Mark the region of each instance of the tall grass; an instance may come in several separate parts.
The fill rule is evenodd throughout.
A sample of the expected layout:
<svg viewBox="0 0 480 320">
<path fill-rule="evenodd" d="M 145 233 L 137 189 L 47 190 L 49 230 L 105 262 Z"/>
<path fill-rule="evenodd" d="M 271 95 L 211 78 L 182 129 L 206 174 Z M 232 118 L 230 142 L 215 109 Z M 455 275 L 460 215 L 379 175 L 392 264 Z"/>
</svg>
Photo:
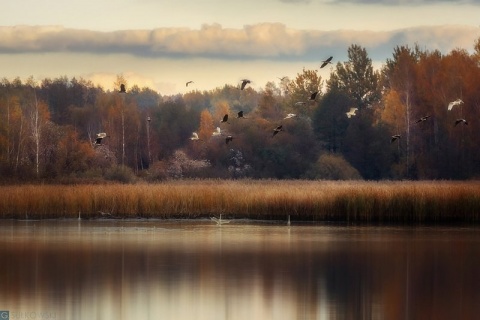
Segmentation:
<svg viewBox="0 0 480 320">
<path fill-rule="evenodd" d="M 222 214 L 228 218 L 284 219 L 288 215 L 297 220 L 368 222 L 480 222 L 480 182 L 440 182 L 436 181 L 414 182 L 361 182 L 305 181 L 274 181 L 187 180 L 166 182 L 156 184 L 70 185 L 28 185 L 0 186 L 0 218 L 31 219 L 56 218 L 95 218 L 106 216 L 121 218 L 196 218 Z"/>
</svg>

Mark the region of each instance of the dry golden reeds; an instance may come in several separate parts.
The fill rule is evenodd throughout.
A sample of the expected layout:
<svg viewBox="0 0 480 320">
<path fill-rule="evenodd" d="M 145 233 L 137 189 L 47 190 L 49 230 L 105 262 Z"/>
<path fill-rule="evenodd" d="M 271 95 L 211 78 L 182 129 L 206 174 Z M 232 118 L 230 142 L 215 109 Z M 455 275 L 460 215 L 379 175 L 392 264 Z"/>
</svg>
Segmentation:
<svg viewBox="0 0 480 320">
<path fill-rule="evenodd" d="M 296 220 L 367 222 L 478 222 L 480 218 L 480 182 L 458 182 L 436 181 L 410 182 L 352 182 L 281 180 L 242 180 L 238 181 L 222 180 L 182 180 L 155 184 L 71 185 L 26 185 L 0 186 L 0 217 L 17 219 L 74 218 L 80 216 L 84 218 L 112 217 L 121 218 L 196 218 L 222 214 L 226 217 L 235 218 L 268 219 L 283 219 L 289 215 Z"/>
</svg>

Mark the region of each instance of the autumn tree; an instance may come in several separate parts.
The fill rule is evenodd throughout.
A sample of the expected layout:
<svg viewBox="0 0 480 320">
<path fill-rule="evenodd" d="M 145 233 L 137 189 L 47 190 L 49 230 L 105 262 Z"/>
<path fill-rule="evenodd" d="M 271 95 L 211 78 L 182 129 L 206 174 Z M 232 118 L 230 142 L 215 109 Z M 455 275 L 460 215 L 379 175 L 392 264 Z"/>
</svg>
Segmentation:
<svg viewBox="0 0 480 320">
<path fill-rule="evenodd" d="M 7 102 L 5 105 L 7 114 L 3 118 L 6 122 L 6 155 L 8 167 L 14 170 L 11 171 L 16 174 L 19 172 L 19 168 L 25 153 L 27 138 L 27 125 L 24 110 L 20 104 L 20 100 L 18 96 L 9 96 L 7 98 Z"/>
<path fill-rule="evenodd" d="M 475 39 L 474 47 L 474 51 L 473 58 L 477 65 L 478 66 L 480 66 L 480 39 L 479 37 L 476 41 Z"/>
<path fill-rule="evenodd" d="M 417 79 L 416 69 L 418 61 L 420 57 L 420 52 L 417 47 L 415 50 L 403 46 L 395 48 L 392 60 L 388 60 L 383 72 L 387 88 L 384 109 L 386 113 L 394 113 L 398 116 L 390 116 L 390 119 L 396 120 L 392 134 L 400 134 L 402 137 L 402 142 L 405 146 L 404 156 L 405 160 L 405 176 L 410 177 L 411 158 L 413 157 L 410 141 L 411 138 L 410 133 L 412 121 L 413 121 L 412 114 L 415 105 L 417 105 L 417 97 L 415 88 L 415 84 Z M 398 115 L 399 108 L 403 108 L 403 116 Z M 387 104 L 391 101 L 392 105 Z"/>
<path fill-rule="evenodd" d="M 277 98 L 278 96 L 273 83 L 267 83 L 267 84 L 259 100 L 258 106 L 255 111 L 258 116 L 267 119 L 274 120 L 278 120 L 285 116 L 283 111 L 282 113 L 282 108 Z"/>
<path fill-rule="evenodd" d="M 207 92 L 201 92 L 197 90 L 189 92 L 188 92 L 183 95 L 183 99 L 187 107 L 197 111 L 200 112 L 204 110 L 209 108 L 211 104 L 211 94 Z"/>
<path fill-rule="evenodd" d="M 376 103 L 381 99 L 381 93 L 379 83 L 379 73 L 373 70 L 372 60 L 368 56 L 366 49 L 358 45 L 354 44 L 348 48 L 348 61 L 342 63 L 338 62 L 327 83 L 328 90 L 336 90 L 344 93 L 354 101 L 354 106 L 360 109 L 363 109 Z"/>
<path fill-rule="evenodd" d="M 225 85 L 224 87 L 218 88 L 209 92 L 210 100 L 210 105 L 214 107 L 220 104 L 227 102 L 231 111 L 235 113 L 242 110 L 246 113 L 250 112 L 257 106 L 258 98 L 256 92 L 250 87 L 245 88 L 244 90 L 240 90 L 240 86 Z M 214 115 L 215 117 L 215 110 L 210 110 Z"/>
<path fill-rule="evenodd" d="M 327 154 L 322 154 L 306 173 L 305 176 L 308 179 L 339 180 L 362 180 L 360 173 L 354 168 L 340 155 L 336 154 L 326 153 Z"/>
<path fill-rule="evenodd" d="M 313 125 L 315 132 L 323 147 L 325 149 L 332 153 L 341 152 L 344 138 L 346 130 L 350 122 L 355 120 L 352 118 L 351 120 L 347 118 L 346 113 L 351 107 L 355 105 L 348 95 L 342 91 L 330 89 L 323 97 L 320 101 L 318 108 L 315 109 L 313 117 Z"/>
<path fill-rule="evenodd" d="M 40 176 L 40 153 L 45 150 L 41 149 L 42 136 L 43 130 L 46 125 L 50 119 L 50 113 L 47 105 L 43 101 L 39 101 L 37 96 L 35 80 L 34 82 L 33 79 L 29 79 L 26 85 L 31 87 L 31 94 L 29 95 L 31 100 L 27 105 L 29 123 L 31 138 L 33 143 L 34 163 L 35 171 L 37 178 Z"/>
<path fill-rule="evenodd" d="M 480 146 L 478 136 L 475 129 L 468 125 L 460 126 L 454 126 L 456 119 L 463 118 L 471 121 L 480 117 L 480 111 L 478 107 L 480 104 L 480 96 L 477 85 L 480 80 L 480 67 L 472 56 L 465 51 L 457 49 L 452 51 L 442 59 L 442 65 L 443 73 L 449 76 L 442 88 L 445 93 L 438 115 L 441 120 L 438 129 L 442 143 L 439 148 L 442 154 L 441 171 L 445 173 L 449 173 L 451 178 L 464 178 L 480 173 L 478 169 L 479 154 L 477 150 Z M 449 102 L 457 99 L 461 99 L 463 103 L 449 111 L 445 108 Z M 458 163 L 463 164 L 458 167 Z"/>
<path fill-rule="evenodd" d="M 199 138 L 204 141 L 206 141 L 211 137 L 213 132 L 215 128 L 213 118 L 209 111 L 205 109 L 201 111 L 200 116 L 200 124 L 198 132 Z"/>
<path fill-rule="evenodd" d="M 190 140 L 191 133 L 197 129 L 199 125 L 199 112 L 194 110 L 188 110 L 183 101 L 184 100 L 169 100 L 164 102 L 156 109 L 152 115 L 152 128 L 158 140 L 157 140 L 159 151 L 159 158 L 167 158 L 171 156 L 174 151 L 186 145 Z"/>
<path fill-rule="evenodd" d="M 290 81 L 287 86 L 289 95 L 288 96 L 287 103 L 295 109 L 296 113 L 307 116 L 311 116 L 313 110 L 316 106 L 316 102 L 321 98 L 322 93 L 323 81 L 317 70 L 313 70 L 303 69 L 301 73 L 298 73 L 295 79 Z M 318 92 L 315 101 L 310 101 L 311 95 L 316 92 Z M 296 102 L 306 102 L 305 106 Z"/>
<path fill-rule="evenodd" d="M 373 70 L 372 62 L 367 53 L 366 49 L 354 44 L 348 48 L 348 61 L 343 63 L 338 62 L 327 83 L 328 94 L 319 106 L 316 119 L 316 131 L 325 142 L 328 150 L 335 153 L 341 144 L 341 152 L 347 160 L 361 173 L 364 178 L 373 179 L 378 179 L 385 170 L 372 165 L 378 162 L 377 157 L 382 144 L 382 130 L 376 126 L 373 110 L 378 107 L 381 95 L 379 73 Z M 345 113 L 353 107 L 358 109 L 356 115 L 348 119 Z"/>
<path fill-rule="evenodd" d="M 376 180 L 384 178 L 390 178 L 389 173 L 392 160 L 391 152 L 391 148 L 394 147 L 390 142 L 390 136 L 388 127 L 382 124 L 372 125 L 374 121 L 374 114 L 372 109 L 365 109 L 360 117 L 352 117 L 345 133 L 344 142 L 342 149 L 342 153 L 344 157 L 354 168 L 358 170 L 364 179 L 372 180 Z"/>
<path fill-rule="evenodd" d="M 223 119 L 224 115 L 229 115 L 229 117 L 232 117 L 231 110 L 230 106 L 227 100 L 222 100 L 217 102 L 214 106 L 214 124 L 219 124 L 222 119 Z"/>
</svg>

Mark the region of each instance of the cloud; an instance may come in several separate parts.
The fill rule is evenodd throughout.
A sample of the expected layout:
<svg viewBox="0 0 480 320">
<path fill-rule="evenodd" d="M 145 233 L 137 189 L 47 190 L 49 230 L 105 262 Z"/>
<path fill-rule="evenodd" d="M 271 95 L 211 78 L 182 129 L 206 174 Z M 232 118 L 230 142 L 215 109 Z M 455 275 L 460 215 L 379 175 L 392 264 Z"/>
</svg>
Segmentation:
<svg viewBox="0 0 480 320">
<path fill-rule="evenodd" d="M 428 26 L 380 32 L 374 31 L 340 30 L 331 31 L 291 29 L 280 23 L 264 23 L 252 25 L 247 25 L 240 29 L 224 28 L 219 24 L 203 25 L 200 29 L 180 28 L 161 28 L 149 30 L 128 30 L 105 32 L 65 28 L 57 26 L 26 26 L 0 27 L 0 54 L 43 53 L 62 52 L 97 54 L 126 54 L 143 57 L 192 58 L 201 58 L 231 60 L 244 60 L 261 59 L 279 61 L 317 61 L 325 55 L 345 56 L 349 46 L 354 43 L 363 46 L 372 57 L 385 57 L 385 52 L 391 53 L 397 45 L 417 45 L 428 50 L 440 50 L 443 54 L 455 48 L 473 48 L 474 41 L 480 36 L 480 28 L 454 25 L 440 26 Z"/>
</svg>

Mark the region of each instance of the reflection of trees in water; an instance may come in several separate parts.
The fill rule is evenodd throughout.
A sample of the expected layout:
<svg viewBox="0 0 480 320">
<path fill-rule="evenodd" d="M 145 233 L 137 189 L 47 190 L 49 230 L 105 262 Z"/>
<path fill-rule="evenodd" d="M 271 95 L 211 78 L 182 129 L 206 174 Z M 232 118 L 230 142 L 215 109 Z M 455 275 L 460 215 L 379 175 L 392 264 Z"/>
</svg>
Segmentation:
<svg viewBox="0 0 480 320">
<path fill-rule="evenodd" d="M 216 291 L 219 287 L 227 299 L 240 295 L 247 295 L 259 288 L 263 299 L 274 307 L 279 295 L 285 295 L 296 308 L 297 318 L 311 318 L 325 311 L 318 309 L 328 307 L 329 313 L 345 319 L 374 319 L 378 317 L 388 319 L 473 319 L 480 311 L 480 300 L 478 262 L 479 253 L 474 241 L 413 241 L 408 248 L 403 241 L 362 240 L 328 243 L 292 242 L 291 246 L 277 245 L 270 242 L 252 242 L 252 248 L 230 246 L 224 243 L 220 246 L 201 238 L 196 242 L 165 245 L 157 241 L 141 241 L 142 235 L 135 246 L 122 242 L 120 237 L 110 242 L 84 240 L 60 246 L 52 246 L 41 241 L 13 243 L 0 247 L 0 253 L 9 260 L 0 265 L 0 298 L 7 292 L 9 301 L 39 300 L 39 292 L 47 292 L 45 303 L 52 301 L 63 307 L 91 292 L 99 298 L 127 301 L 139 287 L 148 292 L 154 287 L 165 295 L 183 288 L 188 291 L 197 288 L 204 294 L 212 294 L 212 299 L 219 296 Z"/>
</svg>

